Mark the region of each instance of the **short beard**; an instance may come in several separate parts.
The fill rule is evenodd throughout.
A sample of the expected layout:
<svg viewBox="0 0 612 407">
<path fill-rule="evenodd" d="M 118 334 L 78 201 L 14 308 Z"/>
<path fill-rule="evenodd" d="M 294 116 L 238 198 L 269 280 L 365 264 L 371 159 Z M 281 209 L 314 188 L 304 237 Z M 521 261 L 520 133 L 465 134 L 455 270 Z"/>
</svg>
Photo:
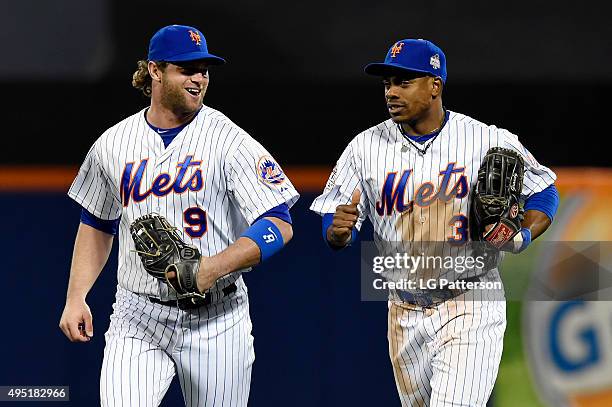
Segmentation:
<svg viewBox="0 0 612 407">
<path fill-rule="evenodd" d="M 167 109 L 173 112 L 177 117 L 187 116 L 195 112 L 199 107 L 193 111 L 186 105 L 185 100 L 185 96 L 183 93 L 183 89 L 169 86 L 167 82 L 162 82 L 161 97 L 161 105 Z"/>
</svg>

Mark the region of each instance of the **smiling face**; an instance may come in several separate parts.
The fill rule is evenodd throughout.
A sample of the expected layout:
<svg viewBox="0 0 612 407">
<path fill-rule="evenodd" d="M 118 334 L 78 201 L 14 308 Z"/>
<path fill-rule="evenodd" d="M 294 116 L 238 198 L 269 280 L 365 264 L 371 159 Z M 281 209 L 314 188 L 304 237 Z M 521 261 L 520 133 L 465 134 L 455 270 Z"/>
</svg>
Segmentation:
<svg viewBox="0 0 612 407">
<path fill-rule="evenodd" d="M 153 99 L 153 103 L 159 102 L 164 108 L 171 112 L 178 118 L 191 115 L 198 111 L 202 105 L 209 81 L 208 66 L 208 62 L 199 60 L 201 61 L 195 61 L 168 63 L 164 70 L 159 70 L 153 61 L 149 63 L 155 65 L 148 68 L 154 81 L 154 86 L 158 87 L 159 91 L 152 94 Z"/>
<path fill-rule="evenodd" d="M 434 102 L 441 92 L 441 80 L 424 74 L 416 73 L 399 73 L 382 78 L 383 82 L 387 107 L 392 120 L 396 123 L 414 123 L 426 119 Z"/>
</svg>

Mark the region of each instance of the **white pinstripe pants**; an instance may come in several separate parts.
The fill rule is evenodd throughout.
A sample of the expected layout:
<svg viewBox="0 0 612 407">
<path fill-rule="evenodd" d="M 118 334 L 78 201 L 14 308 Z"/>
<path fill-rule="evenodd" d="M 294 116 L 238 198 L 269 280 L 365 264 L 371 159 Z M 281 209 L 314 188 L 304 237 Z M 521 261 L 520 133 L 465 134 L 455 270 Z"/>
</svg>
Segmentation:
<svg viewBox="0 0 612 407">
<path fill-rule="evenodd" d="M 183 395 L 187 406 L 247 406 L 252 365 L 254 361 L 253 340 L 246 287 L 240 278 L 236 283 L 239 287 L 236 292 L 209 306 L 183 311 L 175 307 L 151 303 L 146 296 L 141 296 L 119 287 L 109 329 L 105 335 L 106 343 L 100 381 L 100 396 L 102 406 L 116 407 L 159 406 L 174 376 L 178 374 Z"/>
<path fill-rule="evenodd" d="M 503 338 L 506 325 L 506 304 L 504 300 L 488 300 L 484 301 L 467 299 L 465 294 L 430 309 L 398 302 L 389 302 L 388 325 L 389 350 L 397 388 L 403 406 L 485 406 L 492 391 L 496 379 L 503 348 Z"/>
</svg>

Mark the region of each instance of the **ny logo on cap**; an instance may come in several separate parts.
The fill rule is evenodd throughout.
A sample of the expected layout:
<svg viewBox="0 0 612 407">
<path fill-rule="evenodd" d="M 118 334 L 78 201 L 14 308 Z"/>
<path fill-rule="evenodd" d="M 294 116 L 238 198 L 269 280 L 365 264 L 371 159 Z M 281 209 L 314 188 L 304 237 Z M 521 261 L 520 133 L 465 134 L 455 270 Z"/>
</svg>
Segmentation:
<svg viewBox="0 0 612 407">
<path fill-rule="evenodd" d="M 441 65 L 440 59 L 438 54 L 434 54 L 430 59 L 430 65 L 435 69 L 439 69 Z"/>
<path fill-rule="evenodd" d="M 195 42 L 198 47 L 201 43 L 201 37 L 199 33 L 197 31 L 189 30 L 190 38 L 193 42 Z"/>
<path fill-rule="evenodd" d="M 404 44 L 403 42 L 397 42 L 392 48 L 391 50 L 392 58 L 395 58 L 397 54 L 401 51 Z"/>
</svg>

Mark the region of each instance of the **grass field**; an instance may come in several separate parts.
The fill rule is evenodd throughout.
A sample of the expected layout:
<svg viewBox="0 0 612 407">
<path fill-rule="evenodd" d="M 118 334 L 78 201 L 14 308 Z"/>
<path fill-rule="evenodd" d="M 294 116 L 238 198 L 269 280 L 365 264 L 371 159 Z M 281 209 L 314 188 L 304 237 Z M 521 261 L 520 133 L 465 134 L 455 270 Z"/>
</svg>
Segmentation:
<svg viewBox="0 0 612 407">
<path fill-rule="evenodd" d="M 526 361 L 526 353 L 523 347 L 522 328 L 522 302 L 520 298 L 529 281 L 529 275 L 535 264 L 538 254 L 538 245 L 536 241 L 529 249 L 520 255 L 507 255 L 500 268 L 506 291 L 507 300 L 507 326 L 504 343 L 504 349 L 499 373 L 494 392 L 494 407 L 516 407 L 545 406 L 538 399 L 534 389 L 532 379 Z"/>
</svg>

